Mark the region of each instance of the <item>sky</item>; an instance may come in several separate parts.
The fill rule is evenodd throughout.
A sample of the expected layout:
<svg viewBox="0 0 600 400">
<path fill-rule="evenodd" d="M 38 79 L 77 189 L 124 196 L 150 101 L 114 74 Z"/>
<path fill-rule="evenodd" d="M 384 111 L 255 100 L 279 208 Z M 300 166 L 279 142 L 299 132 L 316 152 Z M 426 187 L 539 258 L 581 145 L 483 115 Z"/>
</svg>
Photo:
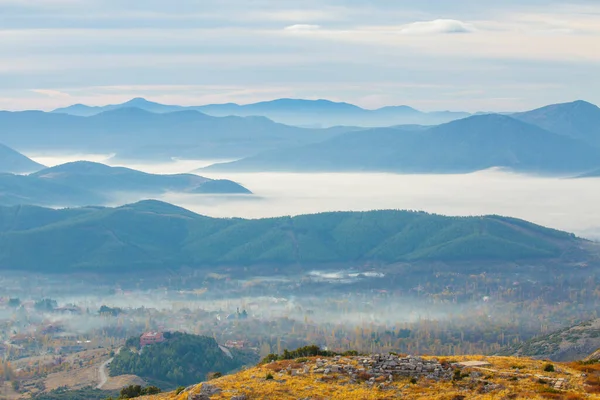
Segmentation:
<svg viewBox="0 0 600 400">
<path fill-rule="evenodd" d="M 0 110 L 52 109 L 76 103 L 99 105 L 119 103 L 137 96 L 168 104 L 195 105 L 231 102 L 243 104 L 285 97 L 345 101 L 369 108 L 391 105 L 409 105 L 423 110 L 520 111 L 548 104 L 583 99 L 600 105 L 600 0 L 409 0 L 0 0 Z"/>
</svg>

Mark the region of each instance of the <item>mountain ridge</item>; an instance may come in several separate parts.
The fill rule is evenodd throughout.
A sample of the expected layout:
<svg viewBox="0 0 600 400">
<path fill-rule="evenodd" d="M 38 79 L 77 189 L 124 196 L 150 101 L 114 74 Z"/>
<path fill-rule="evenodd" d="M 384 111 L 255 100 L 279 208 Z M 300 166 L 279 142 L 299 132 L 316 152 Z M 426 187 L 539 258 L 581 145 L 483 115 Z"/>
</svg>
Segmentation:
<svg viewBox="0 0 600 400">
<path fill-rule="evenodd" d="M 0 205 L 27 204 L 49 206 L 73 206 L 102 205 L 114 201 L 114 197 L 126 193 L 133 195 L 155 195 L 168 192 L 215 194 L 252 194 L 249 190 L 234 182 L 224 179 L 214 180 L 191 174 L 180 174 L 166 175 L 150 174 L 124 167 L 113 167 L 99 163 L 84 161 L 76 161 L 44 169 L 28 175 L 0 174 L 0 186 L 3 190 L 0 196 Z"/>
<path fill-rule="evenodd" d="M 211 165 L 203 170 L 232 171 L 319 171 L 332 172 L 359 171 L 417 173 L 461 173 L 478 171 L 494 167 L 508 168 L 521 172 L 564 174 L 590 171 L 600 166 L 600 151 L 580 141 L 548 131 L 505 115 L 495 114 L 487 114 L 471 117 L 424 129 L 386 128 L 349 132 L 321 142 L 290 149 L 275 150 L 236 161 Z"/>
<path fill-rule="evenodd" d="M 51 112 L 85 116 L 91 116 L 106 111 L 134 106 L 145 109 L 152 112 L 165 113 L 184 110 L 196 110 L 216 117 L 233 116 L 263 116 L 280 123 L 297 126 L 322 126 L 327 127 L 343 125 L 376 126 L 383 126 L 405 124 L 423 124 L 432 125 L 470 116 L 471 113 L 443 111 L 423 112 L 405 105 L 388 106 L 375 109 L 366 109 L 347 102 L 337 102 L 325 99 L 314 100 L 293 98 L 283 98 L 247 104 L 228 103 L 218 104 L 209 104 L 198 106 L 187 106 L 165 105 L 149 101 L 143 98 L 135 98 L 123 103 L 104 106 L 91 106 L 75 105 L 57 109 Z"/>
<path fill-rule="evenodd" d="M 0 207 L 0 239 L 0 269 L 18 268 L 40 272 L 41 265 L 55 272 L 85 270 L 126 271 L 133 272 L 140 268 L 183 267 L 282 265 L 349 264 L 373 261 L 385 264 L 404 261 L 446 261 L 556 259 L 565 254 L 587 254 L 581 248 L 585 242 L 573 235 L 514 219 L 497 216 L 467 217 L 448 217 L 418 212 L 388 210 L 364 212 L 339 212 L 252 220 L 211 218 L 192 213 L 166 203 L 152 201 L 114 208 L 93 208 L 54 210 L 35 208 Z M 37 224 L 33 215 L 45 215 Z M 44 242 L 34 253 L 30 248 Z"/>
</svg>

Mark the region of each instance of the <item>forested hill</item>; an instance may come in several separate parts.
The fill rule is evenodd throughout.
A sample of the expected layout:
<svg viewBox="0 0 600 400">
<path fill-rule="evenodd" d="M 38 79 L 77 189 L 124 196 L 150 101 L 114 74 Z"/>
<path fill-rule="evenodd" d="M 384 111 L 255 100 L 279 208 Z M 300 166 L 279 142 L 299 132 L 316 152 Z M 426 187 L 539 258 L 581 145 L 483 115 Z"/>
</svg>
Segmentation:
<svg viewBox="0 0 600 400">
<path fill-rule="evenodd" d="M 340 212 L 254 220 L 209 218 L 169 204 L 155 201 L 145 201 L 135 204 L 114 208 L 93 207 L 77 209 L 56 210 L 30 206 L 0 207 L 0 268 L 42 272 L 93 271 L 134 271 L 140 268 L 233 266 L 344 263 L 375 261 L 386 263 L 422 260 L 453 261 L 509 261 L 556 258 L 566 255 L 585 255 L 581 249 L 585 243 L 571 234 L 542 227 L 521 220 L 497 216 L 471 217 L 448 217 L 420 212 L 402 211 Z"/>
<path fill-rule="evenodd" d="M 137 375 L 151 382 L 161 385 L 161 388 L 174 388 L 181 385 L 189 385 L 196 382 L 205 380 L 208 373 L 229 373 L 245 365 L 254 365 L 258 360 L 258 356 L 254 353 L 231 349 L 226 352 L 220 348 L 214 338 L 175 332 L 171 334 L 165 334 L 167 341 L 143 347 L 144 350 L 124 348 L 115 357 L 110 366 L 110 376 L 129 374 Z M 134 338 L 138 344 L 140 338 Z"/>
</svg>

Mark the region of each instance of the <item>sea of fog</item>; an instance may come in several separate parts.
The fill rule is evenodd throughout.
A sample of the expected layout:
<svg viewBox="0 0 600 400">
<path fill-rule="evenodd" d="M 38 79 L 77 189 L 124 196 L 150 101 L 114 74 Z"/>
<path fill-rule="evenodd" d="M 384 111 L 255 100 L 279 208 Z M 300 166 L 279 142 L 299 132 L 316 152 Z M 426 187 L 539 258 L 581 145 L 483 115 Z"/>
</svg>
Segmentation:
<svg viewBox="0 0 600 400">
<path fill-rule="evenodd" d="M 510 173 L 499 170 L 487 170 L 475 173 L 456 175 L 405 175 L 381 173 L 224 173 L 202 172 L 201 175 L 211 178 L 224 178 L 234 180 L 251 190 L 256 196 L 220 196 L 168 193 L 158 198 L 202 214 L 217 217 L 238 217 L 255 218 L 346 210 L 400 209 L 419 210 L 447 215 L 472 215 L 497 214 L 525 219 L 542 225 L 572 232 L 591 239 L 600 239 L 600 179 L 571 179 L 543 177 Z M 184 173 L 209 165 L 217 160 L 176 160 L 170 163 L 112 162 L 109 154 L 78 154 L 63 156 L 31 154 L 32 159 L 49 166 L 77 160 L 90 160 L 117 166 L 125 166 L 152 173 Z M 129 202 L 133 199 L 129 198 L 122 201 Z"/>
</svg>

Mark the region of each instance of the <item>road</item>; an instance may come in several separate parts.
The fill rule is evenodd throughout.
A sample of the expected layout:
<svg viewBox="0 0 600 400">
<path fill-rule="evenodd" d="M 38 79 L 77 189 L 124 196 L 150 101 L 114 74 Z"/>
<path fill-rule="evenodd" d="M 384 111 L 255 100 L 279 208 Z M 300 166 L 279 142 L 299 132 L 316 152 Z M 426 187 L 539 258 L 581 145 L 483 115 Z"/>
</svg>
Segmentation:
<svg viewBox="0 0 600 400">
<path fill-rule="evenodd" d="M 100 382 L 96 387 L 96 389 L 100 389 L 107 383 L 108 379 L 108 373 L 107 368 L 110 363 L 114 360 L 114 356 L 100 365 L 99 370 L 99 374 Z M 120 347 L 116 350 L 115 355 L 117 355 L 121 351 L 122 347 Z"/>
<path fill-rule="evenodd" d="M 105 385 L 108 380 L 107 366 L 112 362 L 114 358 L 109 359 L 103 363 L 101 365 L 99 368 L 99 372 L 100 382 L 96 387 L 96 389 L 101 389 Z"/>
</svg>

